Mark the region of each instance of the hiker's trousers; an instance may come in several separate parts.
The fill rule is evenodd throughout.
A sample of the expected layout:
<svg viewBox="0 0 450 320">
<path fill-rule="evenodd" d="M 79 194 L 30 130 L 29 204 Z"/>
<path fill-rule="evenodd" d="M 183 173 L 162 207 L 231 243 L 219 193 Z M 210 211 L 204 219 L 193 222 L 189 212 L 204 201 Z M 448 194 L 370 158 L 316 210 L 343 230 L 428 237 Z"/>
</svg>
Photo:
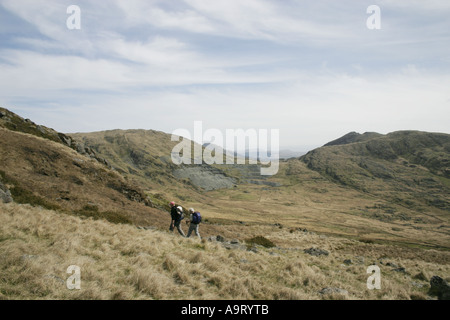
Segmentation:
<svg viewBox="0 0 450 320">
<path fill-rule="evenodd" d="M 197 238 L 201 239 L 199 232 L 199 224 L 190 223 L 190 224 L 187 236 L 189 238 L 193 230 L 194 232 L 195 230 L 195 234 L 199 237 Z"/>
<path fill-rule="evenodd" d="M 178 220 L 174 222 L 174 227 L 176 227 L 179 233 L 184 237 L 186 237 L 186 236 L 182 229 L 181 228 L 181 221 L 183 220 Z M 172 232 L 173 230 L 172 225 L 171 224 L 170 229 Z"/>
</svg>

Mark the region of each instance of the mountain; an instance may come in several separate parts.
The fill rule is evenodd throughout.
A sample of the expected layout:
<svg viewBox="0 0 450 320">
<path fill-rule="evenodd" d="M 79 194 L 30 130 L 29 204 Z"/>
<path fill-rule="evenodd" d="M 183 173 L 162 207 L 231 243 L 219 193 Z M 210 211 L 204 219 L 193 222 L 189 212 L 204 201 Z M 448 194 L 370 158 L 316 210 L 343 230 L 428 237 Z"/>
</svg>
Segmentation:
<svg viewBox="0 0 450 320">
<path fill-rule="evenodd" d="M 360 299 L 437 299 L 430 287 L 436 280 L 447 281 L 450 270 L 450 233 L 448 209 L 448 135 L 422 132 L 399 132 L 371 137 L 339 140 L 346 142 L 318 148 L 301 157 L 281 161 L 278 175 L 261 178 L 258 165 L 174 165 L 169 159 L 173 145 L 168 134 L 149 130 L 118 130 L 81 134 L 63 134 L 36 124 L 5 109 L 0 109 L 0 243 L 2 279 L 0 283 L 0 299 Z M 199 228 L 203 239 L 186 239 L 167 231 L 170 220 L 166 207 L 169 199 L 200 211 L 204 220 Z M 382 288 L 368 291 L 366 268 L 374 263 L 382 269 Z M 81 267 L 82 290 L 67 290 L 67 266 Z M 203 188 L 210 183 L 215 188 Z"/>
<path fill-rule="evenodd" d="M 227 176 L 227 174 L 218 168 L 207 164 L 194 165 L 194 143 L 192 143 L 191 158 L 191 164 L 185 164 L 177 165 L 173 163 L 171 156 L 172 149 L 180 142 L 172 142 L 170 134 L 149 130 L 112 130 L 108 131 L 89 133 L 75 133 L 70 135 L 103 158 L 117 171 L 135 181 L 145 188 L 149 193 L 153 190 L 164 191 L 175 197 L 181 193 L 175 190 L 192 190 L 191 194 L 195 195 L 203 190 L 212 190 L 224 188 L 232 188 L 235 184 L 234 179 Z"/>
<path fill-rule="evenodd" d="M 355 132 L 351 132 L 343 136 L 324 145 L 325 146 L 341 145 L 370 140 L 370 139 L 382 136 L 381 134 L 373 132 L 367 132 L 362 134 Z"/>
<path fill-rule="evenodd" d="M 443 217 L 448 215 L 450 208 L 450 135 L 441 133 L 432 133 L 416 131 L 400 131 L 382 135 L 373 133 L 361 135 L 352 133 L 327 144 L 304 155 L 301 159 L 308 167 L 333 181 L 374 196 L 386 198 L 393 203 L 397 203 L 420 212 L 428 212 L 432 206 L 434 213 L 429 213 L 425 219 L 444 221 Z"/>
<path fill-rule="evenodd" d="M 171 152 L 178 143 L 171 141 L 171 134 L 149 130 L 112 130 L 103 132 L 83 133 L 74 133 L 69 135 L 79 141 L 88 149 L 93 151 L 120 173 L 134 180 L 150 192 L 154 190 L 161 190 L 175 197 L 184 193 L 189 193 L 189 197 L 198 198 L 203 191 L 208 191 L 233 188 L 238 184 L 252 183 L 259 184 L 267 184 L 265 177 L 260 175 L 260 166 L 257 164 L 247 165 L 236 164 L 238 155 L 234 156 L 217 146 L 212 147 L 218 152 L 223 154 L 223 164 L 194 164 L 195 155 L 194 150 L 196 143 L 192 142 L 191 159 L 191 164 L 184 164 L 178 165 L 174 164 L 171 158 Z M 201 147 L 203 152 L 211 144 L 205 144 Z M 232 164 L 226 164 L 227 158 L 231 160 Z"/>
<path fill-rule="evenodd" d="M 380 241 L 414 242 L 444 245 L 448 236 L 442 238 L 442 232 L 446 232 L 448 217 L 448 188 L 445 165 L 448 158 L 447 143 L 448 135 L 417 132 L 397 132 L 386 135 L 375 133 L 356 134 L 351 133 L 301 157 L 281 161 L 279 173 L 271 177 L 261 176 L 259 166 L 247 164 L 199 165 L 173 165 L 169 155 L 176 142 L 172 142 L 169 134 L 148 130 L 113 130 L 104 132 L 69 134 L 104 159 L 117 171 L 144 188 L 153 203 L 159 203 L 159 198 L 170 199 L 192 206 L 198 206 L 215 221 L 278 221 L 283 224 L 302 225 L 324 232 L 348 236 L 371 237 Z M 426 241 L 407 230 L 419 228 L 428 232 Z M 386 228 L 394 228 L 402 231 L 387 235 Z M 371 233 L 364 225 L 371 225 Z M 320 208 L 316 203 L 324 203 Z M 324 224 L 323 219 L 327 219 L 328 223 Z"/>
<path fill-rule="evenodd" d="M 109 168 L 105 161 L 95 155 L 92 150 L 81 148 L 81 152 L 76 150 L 79 145 L 71 137 L 42 126 L 36 125 L 32 121 L 24 119 L 5 109 L 0 109 L 0 181 L 9 188 L 13 199 L 19 203 L 26 203 L 77 215 L 103 219 L 119 223 L 131 223 L 141 225 L 148 225 L 160 215 L 159 210 L 155 209 L 147 196 L 138 185 L 128 181 L 117 172 Z"/>
</svg>

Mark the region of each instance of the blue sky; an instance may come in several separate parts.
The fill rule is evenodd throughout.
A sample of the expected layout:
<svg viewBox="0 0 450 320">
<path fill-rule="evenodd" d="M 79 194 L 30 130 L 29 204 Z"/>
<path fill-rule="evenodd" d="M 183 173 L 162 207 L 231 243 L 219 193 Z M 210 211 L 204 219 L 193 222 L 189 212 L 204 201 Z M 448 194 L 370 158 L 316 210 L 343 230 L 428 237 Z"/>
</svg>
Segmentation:
<svg viewBox="0 0 450 320">
<path fill-rule="evenodd" d="M 0 0 L 0 105 L 36 122 L 66 133 L 135 128 L 160 130 L 169 133 L 179 128 L 193 129 L 194 121 L 203 121 L 203 128 L 232 129 L 280 129 L 280 147 L 306 151 L 352 131 L 386 133 L 398 130 L 418 130 L 450 133 L 450 1 L 392 0 L 367 1 L 237 0 L 220 1 L 206 0 L 122 1 Z M 81 30 L 69 30 L 66 25 L 68 5 L 77 4 L 81 10 Z M 366 22 L 370 15 L 366 11 L 369 5 L 378 5 L 381 11 L 381 30 L 368 30 Z"/>
</svg>

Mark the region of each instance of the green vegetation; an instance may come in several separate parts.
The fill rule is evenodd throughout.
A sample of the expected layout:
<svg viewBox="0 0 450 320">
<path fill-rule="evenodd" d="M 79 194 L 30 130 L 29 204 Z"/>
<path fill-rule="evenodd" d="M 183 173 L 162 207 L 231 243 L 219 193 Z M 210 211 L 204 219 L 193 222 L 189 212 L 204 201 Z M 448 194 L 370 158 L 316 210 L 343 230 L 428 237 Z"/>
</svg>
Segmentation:
<svg viewBox="0 0 450 320">
<path fill-rule="evenodd" d="M 249 239 L 246 239 L 245 242 L 247 243 L 248 247 L 251 247 L 253 245 L 260 245 L 266 248 L 271 248 L 276 246 L 272 241 L 262 236 L 256 236 Z"/>
</svg>

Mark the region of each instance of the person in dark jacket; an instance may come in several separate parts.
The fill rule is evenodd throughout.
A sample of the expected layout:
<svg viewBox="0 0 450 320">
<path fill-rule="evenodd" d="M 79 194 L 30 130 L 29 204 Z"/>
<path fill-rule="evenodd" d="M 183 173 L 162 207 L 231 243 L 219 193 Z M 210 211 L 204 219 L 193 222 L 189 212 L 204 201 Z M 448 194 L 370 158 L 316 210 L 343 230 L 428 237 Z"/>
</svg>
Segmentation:
<svg viewBox="0 0 450 320">
<path fill-rule="evenodd" d="M 183 210 L 181 206 L 177 206 L 173 201 L 169 204 L 171 208 L 171 220 L 170 231 L 173 231 L 175 227 L 176 227 L 181 236 L 186 237 L 182 229 L 181 228 L 181 221 L 184 217 L 183 216 Z"/>
</svg>

